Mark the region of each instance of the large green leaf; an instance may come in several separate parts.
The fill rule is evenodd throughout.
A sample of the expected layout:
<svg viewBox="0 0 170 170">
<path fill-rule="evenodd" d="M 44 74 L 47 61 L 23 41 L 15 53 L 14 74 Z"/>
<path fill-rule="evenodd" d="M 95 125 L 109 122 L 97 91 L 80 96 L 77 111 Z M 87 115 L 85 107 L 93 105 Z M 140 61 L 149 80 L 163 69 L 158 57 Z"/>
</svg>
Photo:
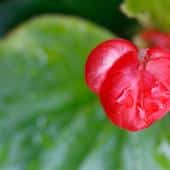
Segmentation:
<svg viewBox="0 0 170 170">
<path fill-rule="evenodd" d="M 135 17 L 145 26 L 149 26 L 158 28 L 162 30 L 169 31 L 170 31 L 170 0 L 123 0 L 125 1 L 122 7 L 123 11 L 129 16 L 131 17 Z"/>
<path fill-rule="evenodd" d="M 0 77 L 1 81 L 0 86 L 0 169 L 3 170 L 168 170 L 170 166 L 170 138 L 168 117 L 150 128 L 138 133 L 128 133 L 115 127 L 106 118 L 97 99 L 85 86 L 83 73 L 86 57 L 89 52 L 95 45 L 101 41 L 112 37 L 113 35 L 106 30 L 77 18 L 62 16 L 45 16 L 33 20 L 20 27 L 0 43 Z"/>
</svg>

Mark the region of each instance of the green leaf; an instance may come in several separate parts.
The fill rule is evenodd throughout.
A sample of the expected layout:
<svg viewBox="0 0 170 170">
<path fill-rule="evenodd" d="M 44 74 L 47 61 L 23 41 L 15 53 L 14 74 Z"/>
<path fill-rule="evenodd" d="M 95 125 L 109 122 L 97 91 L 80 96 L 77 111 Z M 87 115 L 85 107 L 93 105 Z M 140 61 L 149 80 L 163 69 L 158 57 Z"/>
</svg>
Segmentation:
<svg viewBox="0 0 170 170">
<path fill-rule="evenodd" d="M 29 21 L 15 31 L 0 43 L 0 77 L 1 81 L 0 86 L 0 169 L 7 170 L 167 170 L 170 166 L 170 146 L 169 121 L 168 117 L 150 128 L 138 133 L 129 133 L 119 129 L 112 125 L 105 116 L 96 97 L 87 89 L 84 80 L 84 63 L 89 52 L 98 43 L 113 36 L 110 32 L 93 24 L 74 17 L 58 16 L 46 16 Z"/>
<path fill-rule="evenodd" d="M 122 7 L 123 10 L 128 16 L 137 18 L 145 27 L 152 27 L 157 28 L 161 30 L 168 31 L 170 31 L 170 0 L 161 0 L 163 1 L 157 0 L 123 0 L 125 1 Z"/>
</svg>

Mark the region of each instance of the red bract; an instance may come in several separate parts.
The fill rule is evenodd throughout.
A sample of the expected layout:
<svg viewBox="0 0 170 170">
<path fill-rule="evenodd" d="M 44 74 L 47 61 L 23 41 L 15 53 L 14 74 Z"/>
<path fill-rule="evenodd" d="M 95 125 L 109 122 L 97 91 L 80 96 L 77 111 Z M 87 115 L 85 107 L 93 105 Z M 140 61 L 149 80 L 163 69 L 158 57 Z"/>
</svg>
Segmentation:
<svg viewBox="0 0 170 170">
<path fill-rule="evenodd" d="M 86 65 L 86 77 L 87 83 L 91 89 L 99 95 L 101 103 L 102 104 L 107 115 L 111 120 L 115 124 L 120 127 L 126 129 L 130 131 L 136 131 L 141 130 L 148 127 L 153 123 L 163 117 L 170 109 L 170 53 L 166 51 L 159 48 L 153 48 L 144 50 L 139 54 L 136 47 L 130 42 L 126 40 L 114 39 L 116 40 L 110 40 L 103 43 L 96 47 L 89 56 Z M 108 55 L 110 62 L 108 67 Z M 120 52 L 122 48 L 123 52 Z"/>
<path fill-rule="evenodd" d="M 117 60 L 126 53 L 130 51 L 132 51 L 137 52 L 137 48 L 130 42 L 126 40 L 122 39 L 112 39 L 114 40 L 110 40 L 106 41 L 99 45 L 92 51 L 87 60 L 85 70 L 86 74 L 85 75 L 87 83 L 89 87 L 93 92 L 98 93 L 102 83 L 105 78 L 108 71 Z"/>
<path fill-rule="evenodd" d="M 154 47 L 164 48 L 165 49 L 170 51 L 170 33 L 161 32 L 156 30 L 146 30 L 141 33 L 141 37 L 147 42 L 149 46 Z"/>
</svg>

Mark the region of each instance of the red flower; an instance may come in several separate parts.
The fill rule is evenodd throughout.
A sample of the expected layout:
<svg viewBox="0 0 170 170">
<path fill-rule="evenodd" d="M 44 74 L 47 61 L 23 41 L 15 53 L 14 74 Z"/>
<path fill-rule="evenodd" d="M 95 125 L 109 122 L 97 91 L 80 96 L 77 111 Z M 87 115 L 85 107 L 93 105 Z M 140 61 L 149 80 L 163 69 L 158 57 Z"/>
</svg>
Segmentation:
<svg viewBox="0 0 170 170">
<path fill-rule="evenodd" d="M 150 47 L 156 47 L 163 48 L 170 51 L 170 33 L 161 32 L 157 30 L 146 30 L 141 33 L 141 37 L 147 42 Z"/>
<path fill-rule="evenodd" d="M 113 123 L 122 128 L 126 129 L 130 131 L 137 131 L 149 127 L 151 124 L 160 119 L 170 110 L 170 54 L 168 51 L 158 48 L 153 48 L 140 51 L 131 42 L 127 40 L 119 39 L 114 39 L 103 42 L 99 45 L 91 52 L 89 56 L 85 67 L 85 71 L 86 81 L 90 89 L 98 95 L 99 95 L 101 103 L 107 115 Z"/>
</svg>

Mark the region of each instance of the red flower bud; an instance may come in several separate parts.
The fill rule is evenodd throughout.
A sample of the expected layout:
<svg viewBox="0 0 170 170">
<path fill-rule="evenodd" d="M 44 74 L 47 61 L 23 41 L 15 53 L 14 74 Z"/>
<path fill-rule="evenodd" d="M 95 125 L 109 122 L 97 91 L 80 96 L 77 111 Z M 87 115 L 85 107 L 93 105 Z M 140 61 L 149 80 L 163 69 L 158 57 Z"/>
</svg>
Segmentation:
<svg viewBox="0 0 170 170">
<path fill-rule="evenodd" d="M 147 42 L 150 47 L 156 47 L 163 48 L 170 51 L 170 33 L 161 32 L 156 30 L 146 30 L 141 33 L 141 37 Z"/>
<path fill-rule="evenodd" d="M 106 41 L 96 47 L 90 54 L 87 60 L 85 71 L 86 80 L 89 87 L 93 91 L 99 95 L 101 103 L 108 117 L 109 117 L 113 124 L 130 131 L 136 131 L 141 130 L 148 127 L 156 121 L 162 118 L 170 109 L 170 54 L 168 51 L 158 48 L 154 48 L 143 50 L 142 52 L 138 52 L 137 48 L 130 41 L 119 39 L 114 39 L 112 40 Z"/>
</svg>

